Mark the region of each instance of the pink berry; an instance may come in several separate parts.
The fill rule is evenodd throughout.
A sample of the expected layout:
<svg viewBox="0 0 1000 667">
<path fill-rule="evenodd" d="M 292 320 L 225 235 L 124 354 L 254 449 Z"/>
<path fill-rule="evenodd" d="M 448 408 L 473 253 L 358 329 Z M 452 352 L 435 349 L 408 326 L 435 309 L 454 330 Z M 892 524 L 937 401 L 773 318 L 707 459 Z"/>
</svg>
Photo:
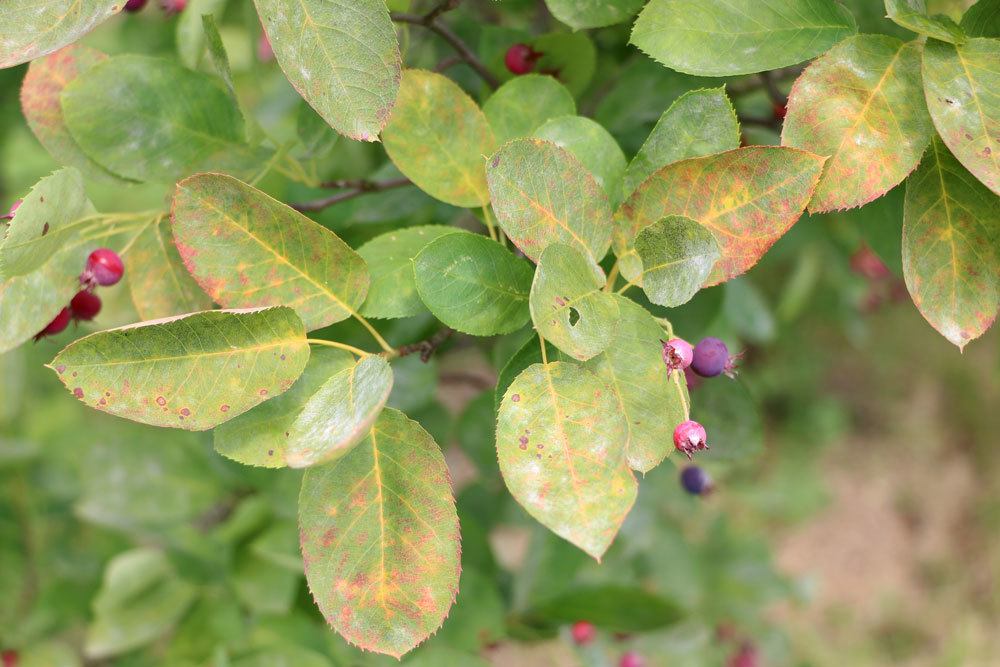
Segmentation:
<svg viewBox="0 0 1000 667">
<path fill-rule="evenodd" d="M 123 10 L 126 12 L 137 12 L 143 9 L 147 3 L 148 0 L 128 0 L 125 4 Z"/>
<path fill-rule="evenodd" d="M 510 72 L 516 75 L 522 75 L 531 72 L 534 68 L 535 64 L 542 54 L 536 51 L 526 44 L 519 43 L 511 46 L 507 51 L 505 55 L 505 65 Z"/>
<path fill-rule="evenodd" d="M 572 625 L 571 634 L 574 642 L 578 645 L 582 646 L 588 644 L 594 640 L 596 636 L 596 628 L 592 623 L 585 621 L 578 621 Z"/>
<path fill-rule="evenodd" d="M 692 345 L 683 339 L 677 338 L 673 338 L 668 341 L 661 341 L 662 345 L 662 357 L 667 369 L 668 378 L 672 371 L 677 370 L 683 370 L 687 368 L 691 365 L 694 354 L 694 349 Z"/>
<path fill-rule="evenodd" d="M 95 294 L 88 290 L 82 290 L 75 295 L 71 301 L 70 306 L 73 318 L 77 320 L 90 321 L 100 312 L 102 305 L 101 299 Z"/>
<path fill-rule="evenodd" d="M 745 642 L 736 653 L 731 656 L 727 662 L 727 667 L 759 667 L 759 662 L 758 653 L 755 647 L 750 642 Z"/>
<path fill-rule="evenodd" d="M 58 334 L 65 330 L 71 321 L 71 312 L 69 307 L 64 307 L 46 327 L 35 336 L 36 341 L 44 337 Z"/>
<path fill-rule="evenodd" d="M 187 0 L 161 0 L 161 8 L 169 15 L 180 13 L 182 11 L 186 8 Z"/>
<path fill-rule="evenodd" d="M 116 284 L 121 279 L 124 272 L 124 266 L 119 254 L 108 248 L 100 248 L 95 250 L 89 255 L 84 273 L 80 281 L 87 283 L 92 282 L 102 286 L 110 286 Z"/>
<path fill-rule="evenodd" d="M 19 660 L 19 654 L 13 650 L 5 650 L 0 653 L 0 664 L 3 667 L 17 667 Z"/>
<path fill-rule="evenodd" d="M 697 451 L 709 449 L 707 442 L 707 435 L 704 427 L 696 421 L 689 420 L 683 422 L 677 426 L 673 434 L 673 438 L 676 449 L 682 452 L 691 460 L 692 454 Z"/>
<path fill-rule="evenodd" d="M 850 259 L 850 266 L 852 271 L 871 280 L 879 280 L 887 278 L 891 276 L 891 271 L 873 251 L 866 245 L 862 245 L 858 250 L 853 253 Z"/>
<path fill-rule="evenodd" d="M 629 651 L 622 655 L 619 661 L 619 667 L 645 667 L 646 663 L 640 654 L 634 651 Z"/>
</svg>

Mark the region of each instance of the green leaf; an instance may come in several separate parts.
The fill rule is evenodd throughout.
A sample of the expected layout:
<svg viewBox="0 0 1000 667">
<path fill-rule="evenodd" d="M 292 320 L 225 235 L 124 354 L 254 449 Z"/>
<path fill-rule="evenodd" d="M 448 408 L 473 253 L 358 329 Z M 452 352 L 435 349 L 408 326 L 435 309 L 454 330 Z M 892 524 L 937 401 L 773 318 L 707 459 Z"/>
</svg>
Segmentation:
<svg viewBox="0 0 1000 667">
<path fill-rule="evenodd" d="M 662 220 L 642 229 L 635 239 L 635 249 L 642 263 L 641 285 L 648 298 L 655 304 L 670 307 L 679 306 L 689 301 L 697 292 L 710 274 L 714 265 L 721 255 L 718 243 L 708 229 L 695 221 L 683 216 L 668 216 Z"/>
<path fill-rule="evenodd" d="M 626 633 L 637 632 L 646 632 L 671 625 L 682 618 L 682 611 L 677 605 L 666 599 L 640 588 L 611 584 L 580 586 L 533 606 L 528 614 L 550 624 L 561 624 L 572 623 L 580 619 L 585 619 L 606 631 Z"/>
<path fill-rule="evenodd" d="M 68 390 L 90 407 L 146 424 L 197 430 L 207 430 L 290 388 L 306 365 L 310 353 L 301 321 L 289 307 L 250 311 L 209 311 L 111 329 L 86 336 L 70 344 L 58 354 L 50 365 Z"/>
<path fill-rule="evenodd" d="M 945 15 L 928 16 L 925 0 L 884 0 L 888 18 L 897 24 L 913 32 L 951 43 L 964 43 L 967 38 L 963 30 L 951 19 Z"/>
<path fill-rule="evenodd" d="M 763 255 L 799 218 L 812 194 L 820 175 L 824 159 L 811 153 L 783 147 L 752 146 L 719 154 L 689 159 L 667 165 L 648 178 L 617 210 L 614 243 L 615 253 L 619 258 L 622 275 L 634 283 L 643 268 L 633 246 L 635 238 L 642 229 L 670 215 L 682 215 L 693 219 L 709 229 L 716 238 L 722 253 L 705 286 L 725 281 L 750 269 Z"/>
<path fill-rule="evenodd" d="M 188 0 L 185 10 L 180 13 L 177 23 L 175 36 L 179 58 L 185 67 L 195 70 L 199 68 L 204 50 L 206 37 L 202 18 L 205 14 L 221 17 L 228 0 Z"/>
<path fill-rule="evenodd" d="M 385 405 L 393 384 L 393 374 L 388 362 L 380 355 L 367 355 L 351 367 L 336 374 L 321 386 L 306 402 L 290 427 L 285 454 L 288 465 L 294 468 L 306 467 L 341 457 L 365 437 Z"/>
<path fill-rule="evenodd" d="M 602 291 L 606 281 L 602 270 L 574 249 L 560 244 L 552 244 L 542 253 L 531 288 L 530 309 L 533 322 L 538 333 L 564 352 L 581 361 L 589 359 L 609 346 L 617 335 L 619 314 L 618 304 L 612 294 Z"/>
<path fill-rule="evenodd" d="M 247 308 L 280 305 L 292 306 L 310 331 L 349 318 L 365 299 L 369 283 L 369 273 L 364 260 L 332 232 L 293 209 L 235 178 L 220 174 L 197 174 L 177 184 L 173 205 L 173 232 L 176 245 L 188 270 L 206 293 L 217 303 L 228 308 Z"/>
<path fill-rule="evenodd" d="M 883 195 L 897 185 L 915 168 L 933 133 L 933 127 L 921 97 L 920 46 L 918 42 L 904 43 L 894 38 L 880 35 L 861 35 L 846 40 L 812 63 L 796 81 L 788 102 L 788 113 L 783 126 L 782 145 L 800 148 L 829 158 L 809 208 L 810 212 L 824 212 L 861 206 Z"/>
<path fill-rule="evenodd" d="M 586 32 L 569 33 L 563 32 L 553 32 L 535 38 L 528 43 L 532 48 L 543 54 L 536 64 L 538 72 L 555 72 L 560 82 L 575 96 L 580 96 L 588 87 L 595 73 L 597 57 L 595 45 Z"/>
<path fill-rule="evenodd" d="M 189 70 L 170 60 L 134 55 L 125 55 L 107 59 L 78 74 L 64 89 L 61 95 L 63 115 L 72 137 L 88 156 L 116 175 L 139 181 L 171 182 L 197 171 L 218 170 L 240 173 L 253 169 L 260 160 L 261 152 L 252 150 L 245 144 L 244 123 L 238 107 L 215 78 Z"/>
<path fill-rule="evenodd" d="M 239 104 L 228 55 L 225 48 L 223 41 L 213 14 L 205 14 L 201 18 L 209 54 L 215 71 L 224 84 L 230 96 L 235 103 Z"/>
<path fill-rule="evenodd" d="M 531 365 L 542 362 L 541 348 L 537 335 L 532 335 L 507 361 L 502 367 L 498 376 L 497 384 L 494 390 L 494 411 L 498 412 L 504 395 L 507 389 L 520 373 Z M 559 350 L 546 340 L 545 345 L 547 358 L 558 358 Z"/>
<path fill-rule="evenodd" d="M 611 212 L 607 196 L 581 162 L 568 151 L 550 142 L 537 139 L 521 139 L 507 143 L 490 159 L 487 174 L 492 201 L 500 226 L 515 245 L 529 258 L 536 262 L 545 248 L 552 243 L 562 243 L 575 248 L 597 262 L 604 257 L 610 245 L 611 231 Z"/>
<path fill-rule="evenodd" d="M 254 408 L 216 428 L 214 432 L 214 449 L 224 456 L 247 465 L 274 468 L 287 466 L 285 451 L 289 440 L 290 428 L 297 419 L 305 405 L 328 380 L 342 371 L 351 369 L 354 364 L 354 357 L 346 351 L 324 347 L 313 350 L 302 374 L 287 392 Z"/>
<path fill-rule="evenodd" d="M 423 70 L 405 70 L 397 102 L 390 119 L 382 134 L 386 152 L 400 171 L 429 195 L 452 205 L 463 207 L 479 207 L 489 203 L 484 167 L 486 157 L 495 150 L 496 143 L 486 117 L 476 104 L 459 86 L 443 75 Z"/>
<path fill-rule="evenodd" d="M 662 359 L 662 339 L 668 338 L 666 333 L 645 309 L 625 297 L 616 295 L 621 315 L 619 333 L 612 345 L 583 365 L 601 379 L 615 400 L 615 409 L 624 416 L 627 429 L 624 441 L 628 465 L 632 468 L 644 473 L 652 469 L 674 450 L 672 436 L 677 425 L 689 417 L 689 400 L 686 382 L 683 373 L 671 373 L 669 377 Z"/>
<path fill-rule="evenodd" d="M 314 110 L 306 103 L 302 101 L 299 106 L 296 118 L 296 133 L 305 150 L 307 157 L 323 157 L 329 153 L 336 144 L 339 137 Z"/>
<path fill-rule="evenodd" d="M 518 502 L 539 522 L 599 561 L 613 540 L 636 497 L 638 484 L 624 460 L 628 426 L 612 393 L 594 374 L 570 362 L 552 362 L 547 364 L 534 364 L 523 371 L 506 390 L 498 415 L 497 446 L 500 467 L 507 487 Z"/>
<path fill-rule="evenodd" d="M 795 64 L 819 55 L 840 41 L 856 32 L 855 22 L 850 12 L 839 3 L 828 0 L 784 0 L 778 4 L 755 0 L 651 0 L 640 14 L 632 30 L 631 43 L 667 67 L 689 74 L 709 76 L 727 76 L 760 72 Z"/>
<path fill-rule="evenodd" d="M 424 247 L 413 260 L 417 292 L 434 316 L 451 328 L 474 335 L 487 336 L 517 331 L 529 320 L 528 300 L 533 272 L 530 265 L 515 256 L 498 243 L 482 236 L 471 234 L 449 234 L 441 237 Z"/>
<path fill-rule="evenodd" d="M 388 119 L 399 89 L 401 58 L 394 28 L 383 0 L 300 0 L 290 3 L 283 0 L 253 0 L 279 64 L 294 89 L 337 131 L 351 138 L 364 141 L 375 141 Z"/>
<path fill-rule="evenodd" d="M 107 566 L 101 588 L 94 599 L 94 619 L 87 631 L 84 652 L 89 659 L 98 660 L 113 657 L 148 644 L 167 633 L 179 621 L 196 597 L 197 587 L 178 578 L 164 553 L 152 548 L 140 548 L 118 554 Z"/>
<path fill-rule="evenodd" d="M 506 82 L 489 97 L 482 108 L 487 118 L 499 146 L 511 140 L 529 136 L 547 121 L 556 117 L 576 114 L 576 105 L 573 96 L 565 86 L 551 76 L 536 74 L 529 74 L 522 76 L 518 76 Z"/>
<path fill-rule="evenodd" d="M 723 88 L 691 90 L 677 98 L 661 116 L 636 155 L 628 165 L 624 178 L 623 192 L 627 198 L 648 177 L 663 166 L 680 160 L 722 152 L 738 148 L 740 144 L 740 128 L 735 112 Z"/>
<path fill-rule="evenodd" d="M 615 206 L 621 198 L 622 180 L 626 166 L 625 155 L 611 134 L 600 124 L 588 118 L 570 115 L 552 119 L 534 131 L 533 136 L 553 143 L 574 155 L 592 175 L 608 196 L 611 204 Z"/>
<path fill-rule="evenodd" d="M 123 256 L 128 286 L 133 305 L 142 320 L 151 320 L 211 309 L 214 303 L 201 289 L 185 268 L 171 236 L 169 217 L 155 216 L 135 238 L 128 251 Z"/>
<path fill-rule="evenodd" d="M 966 11 L 961 19 L 960 26 L 969 37 L 981 37 L 1000 38 L 1000 0 L 979 0 Z"/>
<path fill-rule="evenodd" d="M 385 409 L 366 439 L 343 457 L 330 464 L 308 469 L 303 477 L 299 511 L 302 550 L 308 584 L 323 616 L 347 641 L 363 649 L 400 657 L 439 629 L 456 596 L 460 570 L 459 526 L 447 468 L 439 447 L 419 425 L 394 409 Z"/>
<path fill-rule="evenodd" d="M 79 235 L 82 225 L 77 221 L 96 212 L 86 195 L 81 174 L 78 170 L 70 167 L 55 172 L 39 181 L 23 199 L 22 203 L 6 231 L 6 237 L 0 246 L 0 274 L 9 277 L 26 275 L 40 268 L 59 250 Z M 94 219 L 95 224 L 101 221 Z"/>
<path fill-rule="evenodd" d="M 977 178 L 995 193 L 1000 194 L 1000 66 L 1000 40 L 976 37 L 960 47 L 930 40 L 925 44 L 923 60 L 923 78 L 927 107 L 939 134 L 953 155 Z"/>
<path fill-rule="evenodd" d="M 372 282 L 360 313 L 366 317 L 387 318 L 398 318 L 416 315 L 427 311 L 417 293 L 412 260 L 429 243 L 444 235 L 464 232 L 458 228 L 441 225 L 428 225 L 407 228 L 388 232 L 373 239 L 358 249 L 358 253 L 366 262 L 372 275 Z"/>
<path fill-rule="evenodd" d="M 916 306 L 934 328 L 961 349 L 970 341 L 982 335 L 992 324 L 1000 307 L 1000 233 L 996 224 L 1000 217 L 1000 200 L 967 172 L 939 139 L 935 139 L 918 169 L 907 181 L 904 209 L 903 244 L 903 271 L 905 281 Z"/>
<path fill-rule="evenodd" d="M 638 13 L 646 0 L 546 0 L 546 4 L 550 12 L 559 20 L 576 30 L 602 27 L 625 22 Z"/>
<path fill-rule="evenodd" d="M 41 144 L 59 164 L 76 167 L 86 176 L 105 182 L 121 182 L 121 179 L 87 156 L 73 138 L 67 128 L 60 100 L 62 90 L 82 72 L 107 59 L 104 53 L 79 44 L 73 44 L 31 63 L 23 81 L 20 95 L 22 112 L 28 125 Z"/>
<path fill-rule="evenodd" d="M 41 57 L 77 40 L 121 9 L 120 0 L 52 0 L 40 4 L 28 2 L 6 3 L 0 21 L 0 68 L 6 68 Z"/>
</svg>

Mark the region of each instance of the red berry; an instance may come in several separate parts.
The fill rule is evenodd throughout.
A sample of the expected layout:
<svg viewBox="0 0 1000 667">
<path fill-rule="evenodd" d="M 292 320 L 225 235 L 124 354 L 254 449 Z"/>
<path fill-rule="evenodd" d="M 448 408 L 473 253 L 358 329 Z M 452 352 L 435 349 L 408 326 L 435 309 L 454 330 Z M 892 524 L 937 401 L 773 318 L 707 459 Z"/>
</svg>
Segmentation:
<svg viewBox="0 0 1000 667">
<path fill-rule="evenodd" d="M 119 255 L 111 249 L 105 248 L 99 248 L 91 253 L 88 258 L 84 274 L 81 278 L 81 282 L 92 282 L 102 286 L 110 286 L 118 283 L 124 272 L 124 266 Z"/>
<path fill-rule="evenodd" d="M 866 245 L 862 245 L 853 253 L 850 259 L 850 266 L 852 271 L 871 280 L 880 280 L 891 276 L 891 271 L 873 251 Z"/>
<path fill-rule="evenodd" d="M 147 3 L 148 0 L 128 0 L 125 4 L 123 10 L 127 12 L 137 12 L 143 9 Z"/>
<path fill-rule="evenodd" d="M 71 301 L 70 308 L 74 319 L 79 320 L 87 321 L 91 320 L 100 312 L 102 304 L 101 299 L 95 294 L 88 290 L 82 290 L 75 295 Z"/>
<path fill-rule="evenodd" d="M 64 307 L 46 327 L 35 336 L 36 341 L 46 336 L 53 336 L 65 330 L 71 321 L 71 312 L 69 307 Z"/>
<path fill-rule="evenodd" d="M 592 623 L 585 621 L 578 621 L 572 625 L 571 634 L 574 642 L 578 645 L 584 645 L 588 644 L 596 638 L 596 628 Z"/>
<path fill-rule="evenodd" d="M 169 15 L 175 14 L 179 13 L 185 9 L 188 0 L 161 0 L 161 8 Z"/>
<path fill-rule="evenodd" d="M 691 460 L 693 453 L 700 450 L 710 449 L 707 443 L 707 435 L 703 426 L 697 422 L 689 420 L 683 422 L 677 426 L 673 434 L 673 438 L 676 449 L 682 452 Z"/>
<path fill-rule="evenodd" d="M 668 341 L 661 341 L 662 345 L 662 357 L 667 369 L 668 378 L 672 371 L 677 370 L 683 370 L 690 366 L 693 359 L 694 349 L 691 344 L 684 340 L 679 338 L 673 338 Z"/>
<path fill-rule="evenodd" d="M 510 46 L 505 55 L 505 65 L 510 72 L 516 75 L 522 75 L 532 71 L 537 61 L 542 55 L 526 44 L 520 43 Z"/>
<path fill-rule="evenodd" d="M 622 655 L 619 661 L 619 667 L 645 667 L 646 663 L 640 654 L 634 651 L 629 651 Z"/>
<path fill-rule="evenodd" d="M 773 105 L 773 112 L 775 120 L 782 120 L 786 117 L 787 113 L 787 106 L 783 104 L 775 103 Z"/>
<path fill-rule="evenodd" d="M 19 660 L 19 656 L 16 650 L 6 650 L 0 653 L 0 664 L 3 667 L 16 667 Z"/>
</svg>

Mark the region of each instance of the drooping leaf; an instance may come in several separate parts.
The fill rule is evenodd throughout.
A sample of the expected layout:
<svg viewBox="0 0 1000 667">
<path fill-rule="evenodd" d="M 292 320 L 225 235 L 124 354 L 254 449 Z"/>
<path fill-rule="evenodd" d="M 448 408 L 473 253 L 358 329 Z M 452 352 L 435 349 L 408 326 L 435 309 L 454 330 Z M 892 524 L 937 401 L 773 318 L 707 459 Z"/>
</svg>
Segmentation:
<svg viewBox="0 0 1000 667">
<path fill-rule="evenodd" d="M 710 229 L 719 245 L 722 254 L 707 281 L 706 286 L 727 280 L 748 270 L 798 220 L 814 190 L 824 162 L 823 158 L 807 152 L 783 147 L 752 146 L 718 154 L 685 160 L 667 165 L 646 180 L 620 207 L 616 215 L 614 246 L 623 277 L 634 282 L 640 275 L 642 266 L 633 246 L 635 238 L 642 229 L 670 215 L 684 215 Z"/>
<path fill-rule="evenodd" d="M 469 334 L 485 336 L 514 332 L 529 320 L 528 300 L 533 272 L 529 264 L 515 256 L 498 243 L 482 236 L 471 234 L 447 234 L 424 247 L 413 260 L 417 291 L 421 299 L 439 320 L 450 327 Z"/>
<path fill-rule="evenodd" d="M 616 409 L 624 416 L 627 428 L 625 446 L 629 467 L 644 473 L 658 465 L 673 449 L 672 434 L 677 425 L 689 417 L 689 401 L 686 382 L 682 373 L 673 372 L 668 378 L 662 358 L 662 339 L 666 338 L 665 332 L 646 310 L 627 298 L 616 295 L 621 315 L 620 329 L 615 341 L 606 349 L 585 364 L 608 388 L 615 401 Z"/>
<path fill-rule="evenodd" d="M 169 218 L 157 216 L 135 237 L 128 251 L 123 257 L 128 286 L 134 307 L 142 320 L 151 320 L 211 309 L 213 305 L 212 301 L 198 285 L 185 268 L 171 236 Z"/>
<path fill-rule="evenodd" d="M 992 324 L 1000 307 L 1000 215 L 1000 199 L 969 174 L 939 139 L 935 139 L 918 169 L 907 181 L 904 209 L 903 244 L 903 271 L 905 281 L 916 306 L 932 326 L 961 349 L 970 341 L 982 335 Z"/>
<path fill-rule="evenodd" d="M 963 14 L 960 25 L 968 37 L 979 37 L 1000 38 L 1000 0 L 979 0 Z"/>
<path fill-rule="evenodd" d="M 394 29 L 383 0 L 298 0 L 292 3 L 281 0 L 255 0 L 256 7 L 278 62 L 292 86 L 338 132 L 357 140 L 374 141 L 388 119 L 399 89 L 401 58 Z"/>
<path fill-rule="evenodd" d="M 133 180 L 171 182 L 197 171 L 218 170 L 242 173 L 257 167 L 262 154 L 246 145 L 243 119 L 237 106 L 214 77 L 187 69 L 174 61 L 137 55 L 123 55 L 107 59 L 81 72 L 62 90 L 61 101 L 66 125 L 77 144 L 91 158 L 113 173 Z"/>
<path fill-rule="evenodd" d="M 570 247 L 560 244 L 552 244 L 542 253 L 531 288 L 530 309 L 533 322 L 538 333 L 564 352 L 581 361 L 592 357 L 607 348 L 617 335 L 619 315 L 617 302 L 612 294 L 602 291 L 606 280 L 603 271 L 582 254 Z"/>
<path fill-rule="evenodd" d="M 626 159 L 624 154 L 612 135 L 600 124 L 588 118 L 570 115 L 553 118 L 534 131 L 533 136 L 551 142 L 573 154 L 592 175 L 608 196 L 612 207 L 621 200 L 622 180 L 626 166 Z"/>
<path fill-rule="evenodd" d="M 628 427 L 612 392 L 592 373 L 569 361 L 529 365 L 506 390 L 498 415 L 497 446 L 500 467 L 507 487 L 518 502 L 543 525 L 599 560 L 615 537 L 637 494 L 637 482 L 626 464 L 625 449 Z"/>
<path fill-rule="evenodd" d="M 119 0 L 51 0 L 43 3 L 21 2 L 10 2 L 5 4 L 0 20 L 0 68 L 6 68 L 41 57 L 77 40 L 123 7 Z"/>
<path fill-rule="evenodd" d="M 179 58 L 184 65 L 190 69 L 198 69 L 205 49 L 206 34 L 203 25 L 202 17 L 206 15 L 221 16 L 228 0 L 188 0 L 185 7 L 178 17 L 175 38 Z"/>
<path fill-rule="evenodd" d="M 885 5 L 888 18 L 903 27 L 919 34 L 952 43 L 963 43 L 967 39 L 965 33 L 952 19 L 944 15 L 928 16 L 925 0 L 885 0 Z"/>
<path fill-rule="evenodd" d="M 529 136 L 539 127 L 549 120 L 557 117 L 576 114 L 576 106 L 574 98 L 564 85 L 551 76 L 536 74 L 529 74 L 522 76 L 518 76 L 506 82 L 489 97 L 483 106 L 483 110 L 493 131 L 498 145 L 504 144 L 511 140 Z"/>
<path fill-rule="evenodd" d="M 31 130 L 42 145 L 58 163 L 78 168 L 84 175 L 103 181 L 117 182 L 121 180 L 85 154 L 73 138 L 66 126 L 60 98 L 63 89 L 82 72 L 107 59 L 104 53 L 79 44 L 73 44 L 31 63 L 23 81 L 20 95 L 22 112 Z"/>
<path fill-rule="evenodd" d="M 239 101 L 233 79 L 232 71 L 228 56 L 214 15 L 209 13 L 202 16 L 202 26 L 206 39 L 206 46 L 215 72 L 225 85 L 227 91 L 235 103 L 239 106 Z"/>
<path fill-rule="evenodd" d="M 1000 43 L 997 39 L 977 38 L 958 46 L 930 40 L 924 45 L 923 78 L 927 107 L 939 134 L 953 155 L 977 178 L 995 193 L 1000 194 L 1000 65 Z"/>
<path fill-rule="evenodd" d="M 809 208 L 810 212 L 823 212 L 860 206 L 884 194 L 898 184 L 915 168 L 933 133 L 933 127 L 921 98 L 920 43 L 904 43 L 894 38 L 880 35 L 861 35 L 846 40 L 812 63 L 797 80 L 790 94 L 781 145 L 800 148 L 829 158 Z"/>
<path fill-rule="evenodd" d="M 645 0 L 546 0 L 546 5 L 555 17 L 575 30 L 603 27 L 627 21 L 641 9 Z"/>
<path fill-rule="evenodd" d="M 246 465 L 276 468 L 287 466 L 285 451 L 291 427 L 306 403 L 327 380 L 354 365 L 354 357 L 346 351 L 323 347 L 312 351 L 308 362 L 301 376 L 288 391 L 217 427 L 214 431 L 214 446 L 217 453 Z"/>
<path fill-rule="evenodd" d="M 247 308 L 280 305 L 293 307 L 310 331 L 349 318 L 364 301 L 369 283 L 369 273 L 364 260 L 332 232 L 286 205 L 235 178 L 221 174 L 197 174 L 177 184 L 173 205 L 173 233 L 176 246 L 189 272 L 214 301 L 227 308 Z"/>
<path fill-rule="evenodd" d="M 607 196 L 581 162 L 568 151 L 550 142 L 537 139 L 523 139 L 509 142 L 490 158 L 487 174 L 492 202 L 502 229 L 524 254 L 535 262 L 550 243 L 562 243 L 575 248 L 597 262 L 604 257 L 610 245 L 611 235 L 611 212 Z"/>
<path fill-rule="evenodd" d="M 343 456 L 366 435 L 385 405 L 393 384 L 393 374 L 388 362 L 380 355 L 371 355 L 361 358 L 357 363 L 328 379 L 306 402 L 290 427 L 285 454 L 288 465 L 294 468 L 303 468 Z"/>
<path fill-rule="evenodd" d="M 485 158 L 495 150 L 496 143 L 486 117 L 473 100 L 455 83 L 443 75 L 423 70 L 405 70 L 397 102 L 391 117 L 382 134 L 386 152 L 402 173 L 428 194 L 444 202 L 460 207 L 480 207 L 490 202 L 485 177 Z"/>
<path fill-rule="evenodd" d="M 362 648 L 399 657 L 417 645 L 440 627 L 456 596 L 460 569 L 459 526 L 447 468 L 439 447 L 419 425 L 394 409 L 383 410 L 367 438 L 343 457 L 331 463 L 306 470 L 298 507 L 301 543 L 307 581 L 317 605 L 327 620 L 347 641 Z"/>
<path fill-rule="evenodd" d="M 636 155 L 628 165 L 624 178 L 623 190 L 626 198 L 652 173 L 666 165 L 683 159 L 707 155 L 735 149 L 740 146 L 740 130 L 736 114 L 723 88 L 691 90 L 676 99 L 662 115 Z"/>
<path fill-rule="evenodd" d="M 366 317 L 387 318 L 396 318 L 416 315 L 427 311 L 417 293 L 412 260 L 426 245 L 444 235 L 464 232 L 458 228 L 441 225 L 428 225 L 407 228 L 388 232 L 373 239 L 358 249 L 358 254 L 366 261 L 372 276 L 372 282 L 360 313 Z"/>
<path fill-rule="evenodd" d="M 76 168 L 69 167 L 57 171 L 39 181 L 23 199 L 22 203 L 6 231 L 6 237 L 0 246 L 0 274 L 6 277 L 23 276 L 36 270 L 44 264 L 59 250 L 79 234 L 82 226 L 86 226 L 86 218 L 96 212 L 86 195 L 81 174 Z"/>
<path fill-rule="evenodd" d="M 636 238 L 635 249 L 642 263 L 641 285 L 649 300 L 656 304 L 669 307 L 676 307 L 688 302 L 706 281 L 720 255 L 719 246 L 709 229 L 685 216 L 668 216 L 662 220 L 642 229 Z"/>
<path fill-rule="evenodd" d="M 850 12 L 838 2 L 827 0 L 787 0 L 777 3 L 750 0 L 651 0 L 641 12 L 632 30 L 631 43 L 667 67 L 689 74 L 709 76 L 727 76 L 765 71 L 795 64 L 819 55 L 840 41 L 856 32 L 855 22 Z"/>
<path fill-rule="evenodd" d="M 199 430 L 212 428 L 289 389 L 304 369 L 310 353 L 302 322 L 289 307 L 247 311 L 209 311 L 106 330 L 79 339 L 62 350 L 49 365 L 71 393 L 90 407 L 145 424 Z"/>
</svg>

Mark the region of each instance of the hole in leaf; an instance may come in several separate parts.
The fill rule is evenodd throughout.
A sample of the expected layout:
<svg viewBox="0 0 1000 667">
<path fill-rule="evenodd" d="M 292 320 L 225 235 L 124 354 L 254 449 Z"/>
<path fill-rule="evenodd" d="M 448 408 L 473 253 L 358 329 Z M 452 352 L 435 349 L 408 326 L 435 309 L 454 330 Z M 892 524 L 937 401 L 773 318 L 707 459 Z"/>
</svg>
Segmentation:
<svg viewBox="0 0 1000 667">
<path fill-rule="evenodd" d="M 575 326 L 580 318 L 579 312 L 573 307 L 569 307 L 569 322 L 570 326 Z"/>
</svg>

